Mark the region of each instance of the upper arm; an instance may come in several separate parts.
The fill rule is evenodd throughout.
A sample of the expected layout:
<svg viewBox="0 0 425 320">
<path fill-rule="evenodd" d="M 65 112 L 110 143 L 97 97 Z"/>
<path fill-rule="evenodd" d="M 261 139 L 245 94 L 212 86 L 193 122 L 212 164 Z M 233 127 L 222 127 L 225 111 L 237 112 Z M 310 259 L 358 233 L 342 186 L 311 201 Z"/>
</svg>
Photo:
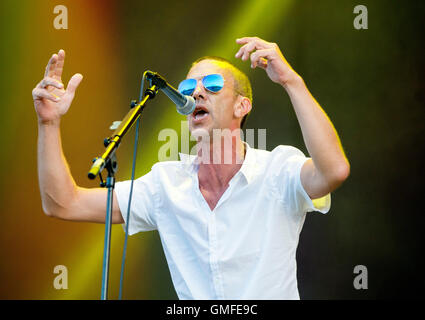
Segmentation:
<svg viewBox="0 0 425 320">
<path fill-rule="evenodd" d="M 77 187 L 75 195 L 67 208 L 62 209 L 56 216 L 62 219 L 74 221 L 88 222 L 105 223 L 107 196 L 108 190 L 105 188 L 87 188 Z M 120 224 L 124 223 L 118 204 L 118 201 L 115 192 L 113 192 L 112 211 L 112 223 Z"/>
</svg>

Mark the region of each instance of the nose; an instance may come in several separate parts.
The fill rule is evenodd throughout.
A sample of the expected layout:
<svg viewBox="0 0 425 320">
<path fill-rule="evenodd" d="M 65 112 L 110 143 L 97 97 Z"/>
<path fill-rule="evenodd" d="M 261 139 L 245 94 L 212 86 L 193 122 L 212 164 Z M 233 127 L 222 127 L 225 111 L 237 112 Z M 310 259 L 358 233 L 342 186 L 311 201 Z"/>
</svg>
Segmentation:
<svg viewBox="0 0 425 320">
<path fill-rule="evenodd" d="M 194 91 L 192 95 L 195 100 L 199 99 L 200 98 L 204 98 L 204 88 L 201 80 L 198 80 Z"/>
</svg>

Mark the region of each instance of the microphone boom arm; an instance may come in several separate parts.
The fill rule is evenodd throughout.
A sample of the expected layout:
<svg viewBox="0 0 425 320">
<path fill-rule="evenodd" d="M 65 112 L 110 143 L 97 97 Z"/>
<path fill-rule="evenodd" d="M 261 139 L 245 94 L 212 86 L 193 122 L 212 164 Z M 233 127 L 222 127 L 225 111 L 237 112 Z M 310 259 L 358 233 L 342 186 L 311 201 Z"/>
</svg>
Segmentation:
<svg viewBox="0 0 425 320">
<path fill-rule="evenodd" d="M 147 100 L 152 99 L 156 96 L 159 88 L 157 85 L 153 84 L 151 87 L 146 90 L 144 99 L 132 108 L 127 114 L 122 121 L 117 129 L 113 133 L 110 138 L 105 139 L 105 145 L 106 149 L 104 153 L 100 157 L 96 158 L 88 174 L 89 179 L 94 180 L 96 176 L 100 174 L 105 167 L 107 163 L 111 160 L 122 139 L 136 121 L 139 118 Z"/>
</svg>

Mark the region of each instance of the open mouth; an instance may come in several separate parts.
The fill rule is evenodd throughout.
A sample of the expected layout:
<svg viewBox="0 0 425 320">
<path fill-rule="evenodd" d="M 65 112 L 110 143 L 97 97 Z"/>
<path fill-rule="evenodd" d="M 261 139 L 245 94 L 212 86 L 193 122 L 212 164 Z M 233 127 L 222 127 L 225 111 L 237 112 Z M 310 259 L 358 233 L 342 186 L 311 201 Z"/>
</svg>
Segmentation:
<svg viewBox="0 0 425 320">
<path fill-rule="evenodd" d="M 196 121 L 201 120 L 207 117 L 209 114 L 208 110 L 205 107 L 201 106 L 197 106 L 192 114 L 192 116 Z"/>
</svg>

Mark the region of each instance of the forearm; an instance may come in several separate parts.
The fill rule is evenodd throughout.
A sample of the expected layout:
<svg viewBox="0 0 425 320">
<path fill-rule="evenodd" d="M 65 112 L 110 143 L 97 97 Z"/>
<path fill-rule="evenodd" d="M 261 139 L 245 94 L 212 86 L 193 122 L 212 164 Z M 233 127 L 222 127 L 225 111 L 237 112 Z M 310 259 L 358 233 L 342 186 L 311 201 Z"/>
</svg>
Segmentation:
<svg viewBox="0 0 425 320">
<path fill-rule="evenodd" d="M 76 196 L 77 191 L 77 187 L 71 175 L 70 170 L 63 153 L 60 134 L 59 120 L 55 122 L 43 123 L 39 122 L 38 127 L 38 173 L 40 190 L 43 208 L 44 212 L 50 216 L 56 216 L 60 217 Z"/>
<path fill-rule="evenodd" d="M 302 131 L 303 138 L 309 153 L 319 174 L 332 184 L 345 180 L 349 173 L 349 164 L 344 153 L 339 137 L 329 118 L 309 91 L 301 77 L 295 76 L 293 80 L 288 83 L 284 86 L 289 96 L 293 106 Z"/>
</svg>

